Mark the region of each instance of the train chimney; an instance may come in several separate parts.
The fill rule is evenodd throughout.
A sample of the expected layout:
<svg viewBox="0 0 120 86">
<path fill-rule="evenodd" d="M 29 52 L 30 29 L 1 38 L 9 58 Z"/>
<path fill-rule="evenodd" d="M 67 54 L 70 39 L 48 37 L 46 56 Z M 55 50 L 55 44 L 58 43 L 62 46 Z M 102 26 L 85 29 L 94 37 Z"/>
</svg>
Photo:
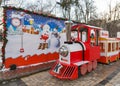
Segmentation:
<svg viewBox="0 0 120 86">
<path fill-rule="evenodd" d="M 71 27 L 73 23 L 72 21 L 65 21 L 66 34 L 66 38 L 67 42 L 71 42 Z"/>
</svg>

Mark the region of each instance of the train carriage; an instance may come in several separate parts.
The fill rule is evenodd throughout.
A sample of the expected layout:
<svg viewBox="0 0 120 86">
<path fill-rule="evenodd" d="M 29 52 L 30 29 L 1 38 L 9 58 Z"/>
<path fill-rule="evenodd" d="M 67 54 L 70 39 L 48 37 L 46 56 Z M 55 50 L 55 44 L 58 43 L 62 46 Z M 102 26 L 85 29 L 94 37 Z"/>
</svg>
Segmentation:
<svg viewBox="0 0 120 86">
<path fill-rule="evenodd" d="M 115 38 L 99 38 L 99 43 L 101 48 L 99 49 L 101 49 L 100 54 L 101 58 L 97 60 L 99 61 L 98 62 L 109 64 L 110 62 L 117 61 L 119 58 L 119 40 L 118 40 Z"/>
<path fill-rule="evenodd" d="M 117 39 L 119 42 L 118 46 L 119 48 L 119 59 L 120 57 L 120 32 L 117 32 Z"/>
</svg>

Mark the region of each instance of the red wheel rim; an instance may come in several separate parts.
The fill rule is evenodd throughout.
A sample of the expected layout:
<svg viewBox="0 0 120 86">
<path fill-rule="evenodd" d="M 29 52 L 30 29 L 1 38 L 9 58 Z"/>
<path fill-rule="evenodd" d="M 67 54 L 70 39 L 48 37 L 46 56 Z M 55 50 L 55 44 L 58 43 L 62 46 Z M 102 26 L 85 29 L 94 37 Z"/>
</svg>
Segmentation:
<svg viewBox="0 0 120 86">
<path fill-rule="evenodd" d="M 91 72 L 92 70 L 92 62 L 90 62 L 87 64 L 87 68 L 88 72 Z"/>
<path fill-rule="evenodd" d="M 97 65 L 97 61 L 96 60 L 92 62 L 93 69 L 96 69 Z"/>
<path fill-rule="evenodd" d="M 80 69 L 81 75 L 85 75 L 87 71 L 87 65 L 85 64 L 81 66 Z"/>
</svg>

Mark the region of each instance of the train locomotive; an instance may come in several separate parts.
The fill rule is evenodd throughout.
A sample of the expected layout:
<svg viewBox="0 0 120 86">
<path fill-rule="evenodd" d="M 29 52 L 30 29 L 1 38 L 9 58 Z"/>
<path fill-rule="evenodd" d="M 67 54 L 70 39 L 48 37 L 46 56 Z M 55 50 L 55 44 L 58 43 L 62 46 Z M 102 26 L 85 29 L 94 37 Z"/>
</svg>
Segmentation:
<svg viewBox="0 0 120 86">
<path fill-rule="evenodd" d="M 99 38 L 99 32 L 101 29 L 102 28 L 87 25 L 83 24 L 72 25 L 72 23 L 71 21 L 67 21 L 65 22 L 66 28 L 66 36 L 67 40 L 59 49 L 59 58 L 53 66 L 50 71 L 50 74 L 60 79 L 71 79 L 69 80 L 77 79 L 79 76 L 84 75 L 88 72 L 90 72 L 95 69 L 96 69 L 97 65 L 97 59 L 101 58 L 100 57 L 100 53 Z"/>
</svg>

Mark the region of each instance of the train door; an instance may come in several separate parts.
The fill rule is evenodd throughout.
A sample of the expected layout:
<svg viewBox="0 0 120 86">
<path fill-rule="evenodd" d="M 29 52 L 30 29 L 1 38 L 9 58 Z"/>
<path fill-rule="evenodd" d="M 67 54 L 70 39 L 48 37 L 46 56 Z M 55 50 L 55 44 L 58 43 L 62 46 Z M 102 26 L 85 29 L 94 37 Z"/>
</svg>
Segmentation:
<svg viewBox="0 0 120 86">
<path fill-rule="evenodd" d="M 95 29 L 90 29 L 90 60 L 95 60 L 99 58 L 100 58 L 100 47 L 98 46 L 98 42 L 99 30 Z"/>
<path fill-rule="evenodd" d="M 3 65 L 2 52 L 2 50 L 3 42 L 0 42 L 0 71 Z"/>
</svg>

